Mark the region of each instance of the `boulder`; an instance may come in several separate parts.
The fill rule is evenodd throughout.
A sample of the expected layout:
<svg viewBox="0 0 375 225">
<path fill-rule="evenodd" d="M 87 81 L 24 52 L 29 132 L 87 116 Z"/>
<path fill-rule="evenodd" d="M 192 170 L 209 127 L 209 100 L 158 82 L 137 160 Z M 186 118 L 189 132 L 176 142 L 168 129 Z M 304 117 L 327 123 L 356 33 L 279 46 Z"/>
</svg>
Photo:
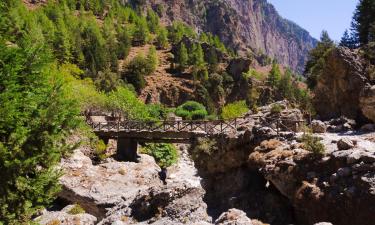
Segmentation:
<svg viewBox="0 0 375 225">
<path fill-rule="evenodd" d="M 341 139 L 337 142 L 337 146 L 339 150 L 348 150 L 354 147 L 355 146 L 352 140 L 351 140 L 347 138 L 343 138 Z"/>
<path fill-rule="evenodd" d="M 313 120 L 311 124 L 313 133 L 326 133 L 327 129 L 327 127 L 325 123 L 319 120 Z"/>
<path fill-rule="evenodd" d="M 359 129 L 363 132 L 375 132 L 375 124 L 366 124 L 364 125 Z"/>
<path fill-rule="evenodd" d="M 360 100 L 360 96 L 367 83 L 369 82 L 368 78 L 364 71 L 364 64 L 357 52 L 343 47 L 338 47 L 329 52 L 325 59 L 326 64 L 321 74 L 318 79 L 317 84 L 314 90 L 314 96 L 313 103 L 318 114 L 324 120 L 342 116 L 345 116 L 352 119 L 356 119 L 364 116 L 361 113 Z"/>
<path fill-rule="evenodd" d="M 252 225 L 252 221 L 246 215 L 246 213 L 240 210 L 236 209 L 230 209 L 222 214 L 221 214 L 219 218 L 215 221 L 215 225 Z"/>
<path fill-rule="evenodd" d="M 38 224 L 44 225 L 59 224 L 79 224 L 92 225 L 96 224 L 97 220 L 97 218 L 91 215 L 86 213 L 74 214 L 69 211 L 76 206 L 73 205 L 69 205 L 65 207 L 60 211 L 44 211 L 41 216 L 37 217 L 35 220 Z"/>
<path fill-rule="evenodd" d="M 360 99 L 360 106 L 363 114 L 369 119 L 374 122 L 375 122 L 375 85 L 371 86 L 369 85 L 362 91 Z"/>
</svg>

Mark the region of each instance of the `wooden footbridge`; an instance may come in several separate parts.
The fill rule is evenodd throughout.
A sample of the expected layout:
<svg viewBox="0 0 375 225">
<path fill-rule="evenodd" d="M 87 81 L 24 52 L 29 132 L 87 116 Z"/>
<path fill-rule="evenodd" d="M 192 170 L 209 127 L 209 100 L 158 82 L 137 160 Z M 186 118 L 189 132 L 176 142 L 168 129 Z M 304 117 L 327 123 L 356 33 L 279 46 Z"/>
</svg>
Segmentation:
<svg viewBox="0 0 375 225">
<path fill-rule="evenodd" d="M 117 153 L 119 160 L 136 161 L 138 143 L 144 143 L 151 142 L 155 143 L 159 142 L 168 143 L 190 143 L 193 138 L 204 137 L 208 137 L 218 135 L 236 135 L 238 131 L 240 117 L 239 119 L 225 120 L 201 121 L 197 120 L 193 121 L 179 120 L 173 121 L 169 120 L 161 121 L 139 121 L 131 120 L 119 121 L 97 122 L 90 120 L 86 121 L 90 125 L 97 136 L 106 142 L 110 139 L 117 139 Z M 289 129 L 283 124 L 286 122 L 297 124 L 304 121 L 289 121 L 277 119 L 271 123 L 275 125 L 275 130 L 279 135 L 279 130 L 286 128 Z M 262 121 L 262 118 L 257 118 Z M 269 127 L 274 126 L 270 124 Z"/>
<path fill-rule="evenodd" d="M 172 121 L 139 121 L 131 120 L 107 122 L 88 122 L 88 123 L 99 137 L 106 138 L 130 138 L 139 141 L 150 141 L 175 142 L 173 143 L 188 141 L 192 138 L 197 137 L 204 137 L 221 134 L 236 134 L 238 125 L 236 118 L 232 120 L 224 121 L 225 120 L 201 121 L 197 120 L 193 121 L 182 120 Z"/>
</svg>

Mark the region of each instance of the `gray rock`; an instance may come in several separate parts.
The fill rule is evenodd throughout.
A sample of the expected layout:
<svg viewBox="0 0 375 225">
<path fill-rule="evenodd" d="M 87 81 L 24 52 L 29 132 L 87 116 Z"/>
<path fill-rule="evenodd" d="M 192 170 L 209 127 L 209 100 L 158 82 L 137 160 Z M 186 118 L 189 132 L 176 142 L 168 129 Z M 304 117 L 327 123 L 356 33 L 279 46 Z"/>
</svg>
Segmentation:
<svg viewBox="0 0 375 225">
<path fill-rule="evenodd" d="M 374 132 L 375 130 L 375 124 L 366 124 L 362 126 L 360 130 L 363 132 Z"/>
<path fill-rule="evenodd" d="M 334 225 L 332 223 L 326 222 L 322 222 L 314 224 L 315 225 Z"/>
<path fill-rule="evenodd" d="M 337 146 L 339 150 L 348 150 L 354 147 L 354 144 L 352 140 L 351 142 L 351 140 L 347 138 L 343 138 L 341 139 L 337 142 Z"/>
<path fill-rule="evenodd" d="M 345 167 L 343 168 L 339 168 L 337 171 L 338 176 L 343 177 L 347 177 L 351 175 L 351 169 L 349 167 Z"/>
<path fill-rule="evenodd" d="M 311 124 L 313 133 L 326 133 L 327 129 L 327 127 L 325 123 L 321 121 L 317 120 L 313 120 Z"/>
<path fill-rule="evenodd" d="M 246 213 L 240 210 L 236 209 L 229 209 L 228 211 L 220 215 L 220 217 L 215 221 L 215 225 L 252 225 L 252 221 L 246 215 Z"/>
<path fill-rule="evenodd" d="M 78 214 L 74 215 L 68 212 L 74 207 L 76 206 L 73 205 L 69 205 L 60 211 L 44 211 L 44 213 L 40 216 L 33 221 L 35 221 L 39 224 L 43 225 L 56 224 L 79 224 L 92 225 L 96 224 L 97 220 L 97 218 L 96 217 L 86 213 Z"/>
</svg>

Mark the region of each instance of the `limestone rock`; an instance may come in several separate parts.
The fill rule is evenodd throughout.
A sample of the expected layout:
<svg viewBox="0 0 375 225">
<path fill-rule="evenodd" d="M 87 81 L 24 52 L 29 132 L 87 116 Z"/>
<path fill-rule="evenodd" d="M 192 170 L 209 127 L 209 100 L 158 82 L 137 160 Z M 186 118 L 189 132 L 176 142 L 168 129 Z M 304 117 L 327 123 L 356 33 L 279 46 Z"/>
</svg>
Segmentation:
<svg viewBox="0 0 375 225">
<path fill-rule="evenodd" d="M 327 127 L 325 123 L 321 121 L 317 120 L 313 120 L 311 124 L 313 133 L 326 133 L 327 129 Z"/>
<path fill-rule="evenodd" d="M 362 112 L 366 117 L 374 122 L 375 122 L 375 85 L 371 86 L 368 85 L 363 91 L 361 94 L 360 99 L 360 105 Z"/>
<path fill-rule="evenodd" d="M 364 65 L 358 53 L 347 48 L 339 47 L 333 50 L 327 55 L 325 68 L 318 79 L 317 85 L 314 90 L 314 97 L 313 102 L 316 110 L 322 119 L 330 119 L 335 117 L 344 116 L 352 119 L 356 119 L 361 117 L 360 96 L 362 91 L 369 81 L 364 72 Z"/>
<path fill-rule="evenodd" d="M 351 140 L 347 138 L 342 138 L 344 139 L 340 139 L 337 143 L 337 146 L 339 150 L 348 150 L 354 147 L 355 146 L 352 140 Z"/>
<path fill-rule="evenodd" d="M 42 215 L 35 219 L 35 220 L 38 224 L 45 225 L 55 224 L 68 225 L 79 224 L 92 225 L 96 224 L 97 220 L 97 218 L 91 215 L 86 213 L 78 214 L 75 215 L 68 212 L 75 206 L 73 205 L 68 205 L 60 211 L 45 211 Z"/>
<path fill-rule="evenodd" d="M 239 81 L 242 76 L 242 73 L 249 71 L 250 66 L 251 64 L 251 60 L 243 58 L 238 58 L 231 60 L 227 68 L 227 72 L 233 77 L 235 81 Z"/>
<path fill-rule="evenodd" d="M 215 225 L 252 225 L 252 221 L 246 215 L 246 213 L 240 210 L 236 209 L 229 209 L 228 211 L 220 215 L 220 217 L 215 221 Z"/>
</svg>

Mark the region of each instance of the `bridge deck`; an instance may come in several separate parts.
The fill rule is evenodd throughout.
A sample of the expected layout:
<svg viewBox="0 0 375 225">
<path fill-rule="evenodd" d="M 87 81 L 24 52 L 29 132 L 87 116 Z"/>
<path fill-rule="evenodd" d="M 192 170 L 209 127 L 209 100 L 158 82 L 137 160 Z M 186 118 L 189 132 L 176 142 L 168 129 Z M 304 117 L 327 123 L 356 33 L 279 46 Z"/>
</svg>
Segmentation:
<svg viewBox="0 0 375 225">
<path fill-rule="evenodd" d="M 220 120 L 210 121 L 131 121 L 101 122 L 87 122 L 98 136 L 105 137 L 123 137 L 141 139 L 189 139 L 193 137 L 208 136 L 219 134 L 237 133 L 237 119 L 227 121 Z"/>
</svg>

